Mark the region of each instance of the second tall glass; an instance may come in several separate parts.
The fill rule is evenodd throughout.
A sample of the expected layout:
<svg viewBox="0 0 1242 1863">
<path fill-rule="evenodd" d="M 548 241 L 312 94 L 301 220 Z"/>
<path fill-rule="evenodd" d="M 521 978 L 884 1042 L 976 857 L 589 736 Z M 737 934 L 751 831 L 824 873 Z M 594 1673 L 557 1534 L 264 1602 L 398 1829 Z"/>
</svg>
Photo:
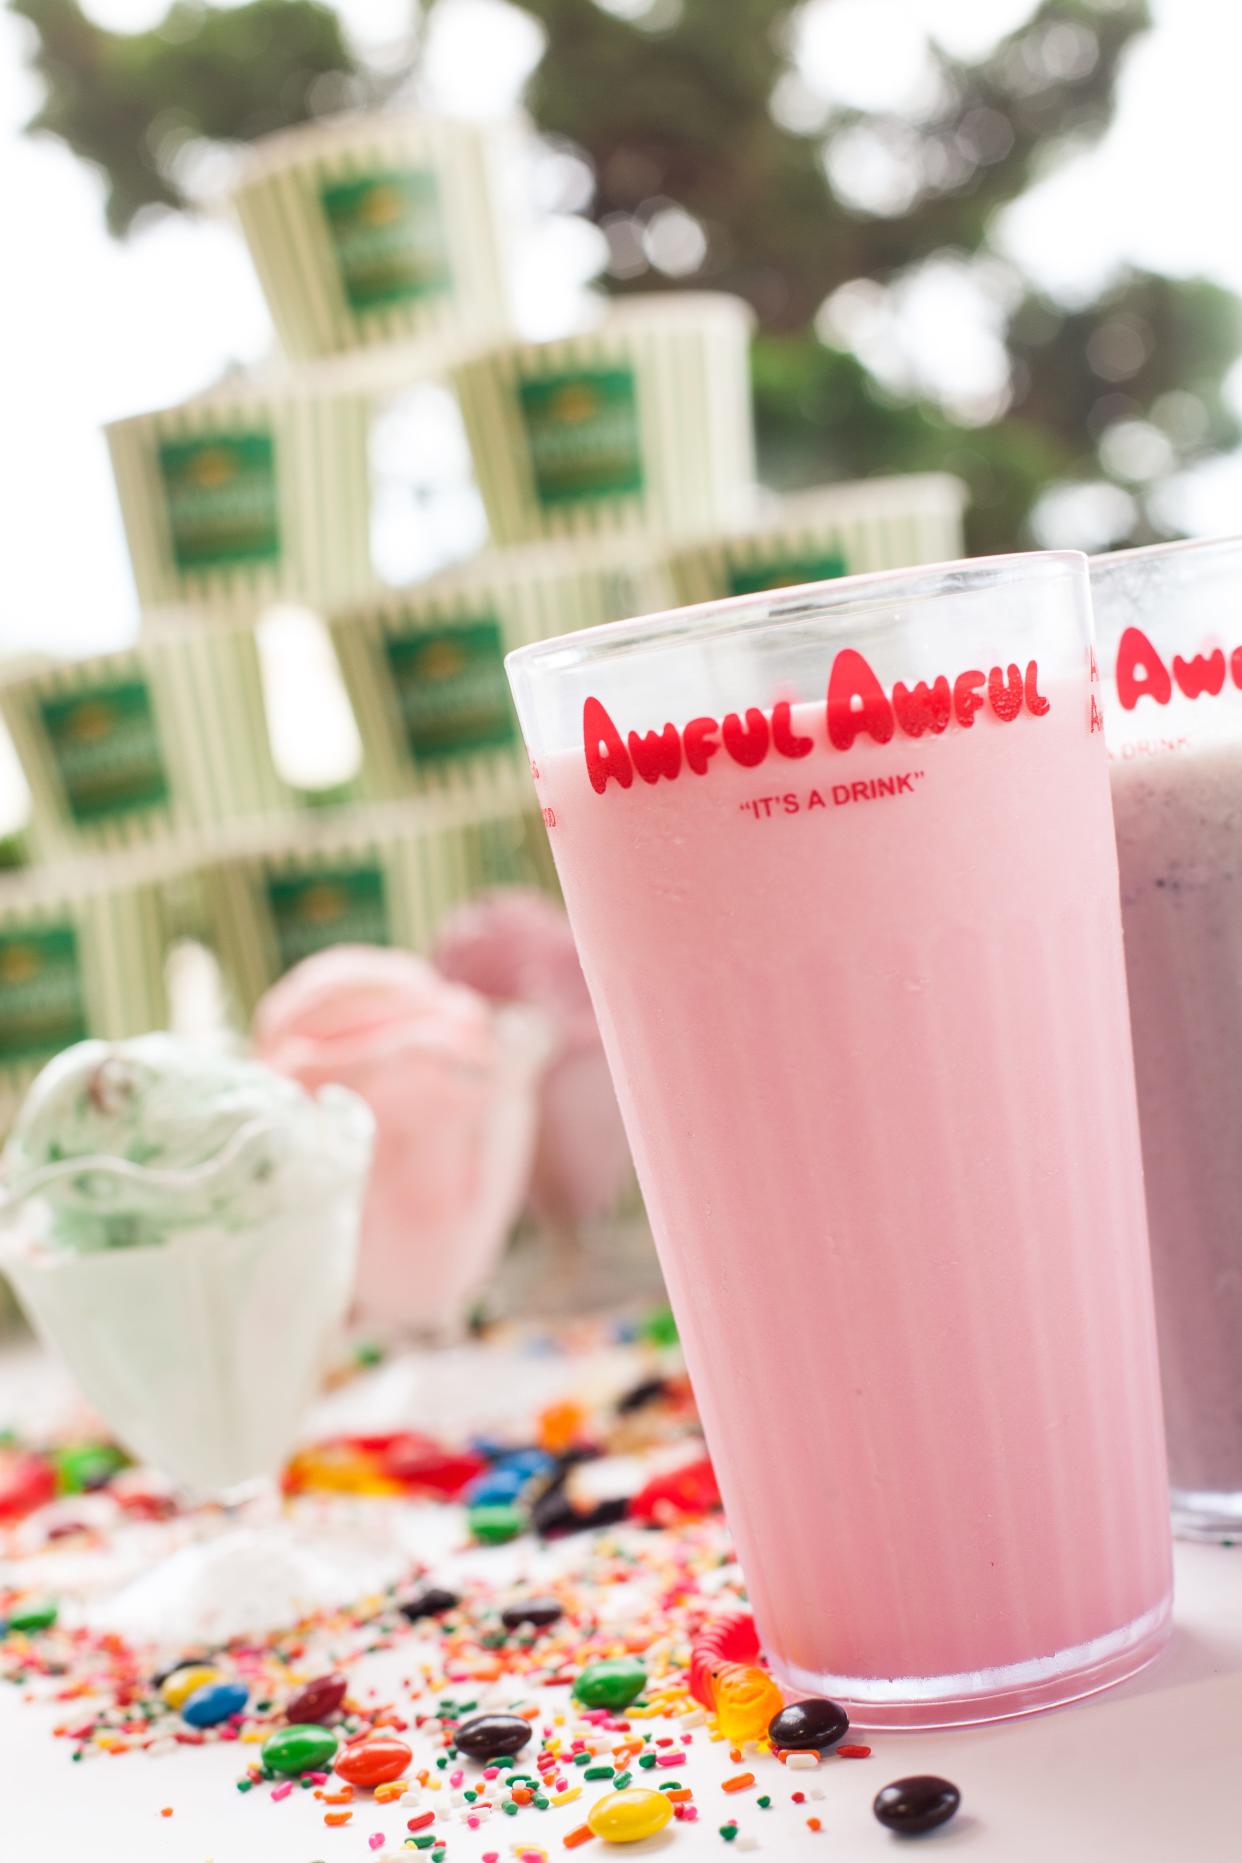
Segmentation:
<svg viewBox="0 0 1242 1863">
<path fill-rule="evenodd" d="M 1106 753 L 1093 677 L 1085 559 L 1049 553 L 821 584 L 591 631 L 522 650 L 508 663 L 539 792 L 761 1636 L 782 1684 L 842 1699 L 860 1725 L 912 1727 L 988 1719 L 1059 1703 L 1109 1685 L 1150 1659 L 1168 1632 L 1170 1598 L 1167 1492 Z"/>
</svg>

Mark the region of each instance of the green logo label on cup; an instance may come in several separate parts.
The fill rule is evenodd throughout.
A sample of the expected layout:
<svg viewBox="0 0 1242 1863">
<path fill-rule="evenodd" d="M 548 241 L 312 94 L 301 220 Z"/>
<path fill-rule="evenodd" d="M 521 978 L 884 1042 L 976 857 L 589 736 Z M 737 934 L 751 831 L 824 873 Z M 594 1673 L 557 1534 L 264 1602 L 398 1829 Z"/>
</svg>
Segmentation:
<svg viewBox="0 0 1242 1863">
<path fill-rule="evenodd" d="M 287 968 L 313 953 L 336 943 L 390 944 L 384 873 L 376 864 L 322 869 L 313 873 L 279 874 L 269 877 L 267 891 L 282 968 Z"/>
<path fill-rule="evenodd" d="M 136 679 L 40 700 L 40 712 L 70 812 L 77 824 L 87 826 L 116 815 L 157 807 L 167 803 L 169 792 L 156 722 L 148 687 Z"/>
<path fill-rule="evenodd" d="M 347 302 L 352 310 L 360 313 L 441 293 L 451 288 L 452 278 L 437 179 L 431 171 L 409 169 L 386 172 L 323 186 L 320 196 Z"/>
<path fill-rule="evenodd" d="M 163 482 L 175 563 L 183 571 L 276 560 L 280 553 L 279 515 L 273 438 L 267 431 L 238 434 L 221 434 L 161 443 L 158 456 Z"/>
<path fill-rule="evenodd" d="M 841 577 L 847 573 L 846 559 L 838 552 L 819 557 L 783 558 L 739 566 L 729 571 L 727 593 L 731 595 L 749 594 Z"/>
<path fill-rule="evenodd" d="M 87 1032 L 76 932 L 71 923 L 0 933 L 0 1061 L 12 1064 L 42 1060 L 86 1036 Z"/>
<path fill-rule="evenodd" d="M 415 760 L 444 758 L 508 746 L 516 741 L 516 723 L 504 670 L 501 628 L 494 619 L 480 619 L 431 632 L 419 631 L 386 637 L 384 649 L 395 691 L 406 741 Z"/>
<path fill-rule="evenodd" d="M 636 389 L 632 371 L 625 368 L 575 371 L 529 378 L 519 383 L 519 396 L 537 498 L 543 506 L 556 506 L 580 500 L 640 492 L 644 481 Z"/>
</svg>

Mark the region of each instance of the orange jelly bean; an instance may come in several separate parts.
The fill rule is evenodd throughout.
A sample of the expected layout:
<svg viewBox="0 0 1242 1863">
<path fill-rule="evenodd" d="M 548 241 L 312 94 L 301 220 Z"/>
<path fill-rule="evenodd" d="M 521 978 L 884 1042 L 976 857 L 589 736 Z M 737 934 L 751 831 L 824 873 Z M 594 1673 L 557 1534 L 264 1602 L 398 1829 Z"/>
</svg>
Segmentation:
<svg viewBox="0 0 1242 1863">
<path fill-rule="evenodd" d="M 404 1774 L 412 1758 L 411 1750 L 404 1742 L 394 1738 L 375 1738 L 349 1746 L 340 1753 L 335 1762 L 335 1772 L 351 1785 L 369 1789 L 394 1781 Z"/>
</svg>

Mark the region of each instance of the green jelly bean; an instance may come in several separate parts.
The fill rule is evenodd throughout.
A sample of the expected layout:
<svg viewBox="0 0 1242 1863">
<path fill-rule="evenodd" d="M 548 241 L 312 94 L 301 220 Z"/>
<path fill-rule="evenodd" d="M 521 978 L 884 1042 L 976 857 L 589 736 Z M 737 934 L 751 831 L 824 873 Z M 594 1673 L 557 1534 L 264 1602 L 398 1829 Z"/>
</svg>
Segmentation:
<svg viewBox="0 0 1242 1863">
<path fill-rule="evenodd" d="M 336 1732 L 318 1724 L 294 1724 L 283 1728 L 268 1739 L 261 1748 L 261 1758 L 265 1767 L 276 1773 L 291 1775 L 326 1769 L 334 1758 L 338 1744 Z"/>
<path fill-rule="evenodd" d="M 578 1677 L 573 1688 L 573 1696 L 585 1706 L 616 1711 L 624 1709 L 640 1695 L 648 1680 L 645 1666 L 635 1657 L 619 1657 L 599 1661 L 588 1666 Z"/>
<path fill-rule="evenodd" d="M 8 1617 L 7 1626 L 10 1631 L 32 1633 L 52 1628 L 57 1623 L 58 1607 L 54 1602 L 42 1602 L 20 1607 Z"/>
<path fill-rule="evenodd" d="M 516 1506 L 506 1503 L 481 1504 L 468 1510 L 467 1523 L 472 1536 L 479 1542 L 487 1544 L 503 1544 L 517 1537 L 525 1531 L 527 1523 L 525 1514 Z"/>
</svg>

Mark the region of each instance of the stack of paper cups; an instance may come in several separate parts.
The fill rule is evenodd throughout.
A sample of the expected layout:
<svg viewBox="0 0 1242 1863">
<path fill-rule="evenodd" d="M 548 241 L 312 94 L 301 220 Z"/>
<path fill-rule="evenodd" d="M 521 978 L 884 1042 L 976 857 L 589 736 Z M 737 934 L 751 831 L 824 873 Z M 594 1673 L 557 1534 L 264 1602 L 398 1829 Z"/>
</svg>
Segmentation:
<svg viewBox="0 0 1242 1863">
<path fill-rule="evenodd" d="M 150 631 L 135 648 L 82 660 L 53 663 L 0 682 L 0 710 L 18 753 L 31 793 L 33 842 L 41 855 L 133 845 L 288 806 L 292 795 L 276 773 L 269 747 L 254 630 L 237 620 L 204 624 L 183 616 L 173 625 Z"/>
<path fill-rule="evenodd" d="M 453 372 L 494 543 L 504 545 L 541 539 L 631 534 L 681 536 L 729 526 L 749 504 L 754 468 L 748 353 L 753 314 L 743 300 L 721 294 L 697 292 L 632 298 L 608 311 L 590 331 L 550 342 L 506 344 L 466 359 Z"/>
<path fill-rule="evenodd" d="M 513 165 L 518 140 L 514 129 L 394 113 L 328 121 L 283 132 L 255 145 L 233 199 L 284 351 L 293 360 L 323 357 L 378 343 L 449 336 L 487 342 L 507 333 L 508 326 L 503 206 L 504 170 Z"/>
<path fill-rule="evenodd" d="M 179 864 L 162 855 L 137 852 L 103 861 L 90 859 L 58 870 L 0 875 L 0 1134 L 11 1124 L 29 1080 L 50 1057 L 69 1044 L 90 1036 L 118 1038 L 167 1024 L 169 1012 L 165 986 L 165 962 L 170 936 L 165 887 L 176 878 Z"/>
<path fill-rule="evenodd" d="M 671 605 L 671 583 L 651 552 L 633 544 L 601 543 L 538 545 L 487 555 L 388 597 L 329 618 L 330 629 L 363 744 L 362 788 L 368 797 L 445 793 L 485 798 L 511 789 L 526 772 L 526 760 L 504 670 L 504 655 L 525 643 Z"/>
<path fill-rule="evenodd" d="M 556 890 L 547 837 L 526 775 L 486 808 L 449 799 L 351 810 L 340 815 L 295 821 L 240 839 L 203 870 L 211 937 L 239 1014 L 247 1021 L 263 992 L 294 963 L 334 943 L 365 943 L 428 950 L 443 919 L 452 909 L 487 887 L 515 882 Z"/>
<path fill-rule="evenodd" d="M 744 524 L 674 549 L 666 558 L 678 604 L 691 604 L 854 574 L 955 559 L 962 555 L 962 518 L 966 496 L 964 484 L 946 474 L 915 474 L 821 487 L 780 498 L 769 495 L 763 510 Z"/>
<path fill-rule="evenodd" d="M 190 604 L 258 608 L 278 600 L 336 604 L 356 599 L 378 584 L 372 549 L 372 430 L 379 415 L 399 397 L 442 374 L 449 359 L 405 347 L 228 382 L 175 407 L 121 420 L 106 429 L 139 596 L 144 609 Z"/>
</svg>

